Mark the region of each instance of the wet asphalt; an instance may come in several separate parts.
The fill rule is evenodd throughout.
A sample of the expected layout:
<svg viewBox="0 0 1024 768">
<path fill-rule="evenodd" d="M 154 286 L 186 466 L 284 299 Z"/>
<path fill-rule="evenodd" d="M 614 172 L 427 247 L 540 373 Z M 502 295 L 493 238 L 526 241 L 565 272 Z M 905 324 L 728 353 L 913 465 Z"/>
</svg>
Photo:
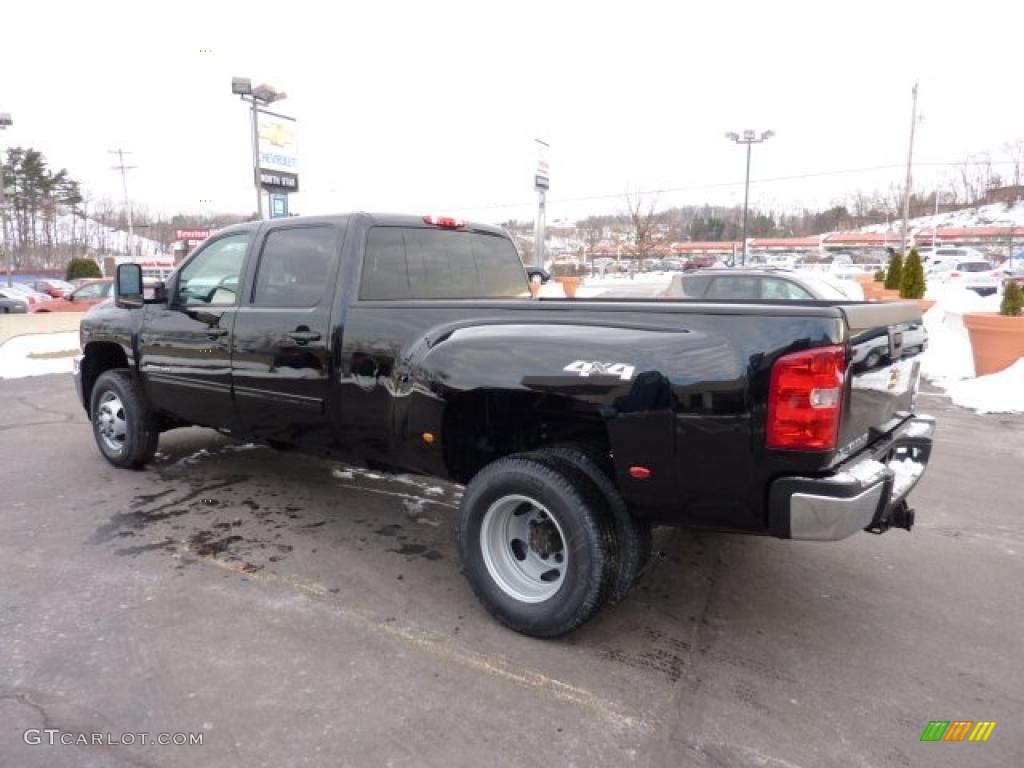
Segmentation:
<svg viewBox="0 0 1024 768">
<path fill-rule="evenodd" d="M 654 563 L 632 595 L 565 640 L 539 641 L 511 634 L 488 618 L 460 574 L 453 539 L 460 488 L 421 477 L 392 476 L 233 441 L 200 428 L 167 433 L 153 466 L 139 472 L 115 470 L 100 458 L 67 375 L 0 382 L 0 766 L 98 766 L 675 766 L 1017 766 L 1024 751 L 1024 511 L 1024 417 L 975 416 L 934 395 L 922 395 L 920 410 L 938 415 L 939 429 L 931 469 L 913 496 L 919 522 L 912 533 L 862 534 L 834 545 L 659 528 Z M 24 730 L 48 728 L 71 734 L 203 733 L 202 746 L 25 744 Z M 920 743 L 930 720 L 997 720 L 988 743 Z"/>
</svg>

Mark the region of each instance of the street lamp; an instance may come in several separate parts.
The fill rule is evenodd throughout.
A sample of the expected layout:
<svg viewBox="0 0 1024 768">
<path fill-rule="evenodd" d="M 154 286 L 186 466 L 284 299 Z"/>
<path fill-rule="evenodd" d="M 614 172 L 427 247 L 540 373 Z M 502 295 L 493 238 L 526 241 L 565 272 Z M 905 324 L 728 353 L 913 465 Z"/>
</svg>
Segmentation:
<svg viewBox="0 0 1024 768">
<path fill-rule="evenodd" d="M 761 143 L 771 138 L 775 135 L 774 131 L 768 130 L 763 132 L 758 136 L 755 130 L 748 129 L 743 131 L 742 136 L 735 132 L 729 132 L 724 135 L 729 140 L 740 145 L 746 145 L 747 149 L 745 191 L 744 198 L 742 232 L 742 265 L 745 265 L 747 253 L 747 227 L 750 173 L 751 149 L 753 144 Z"/>
<path fill-rule="evenodd" d="M 3 171 L 3 156 L 0 152 L 0 247 L 6 258 L 6 273 L 8 286 L 13 285 L 13 253 L 7 248 L 6 231 L 6 212 L 5 181 Z M 14 125 L 10 113 L 0 113 L 0 131 Z"/>
<path fill-rule="evenodd" d="M 231 91 L 241 99 L 251 105 L 251 122 L 253 165 L 253 174 L 257 197 L 257 214 L 259 219 L 263 220 L 263 204 L 259 170 L 259 154 L 258 113 L 259 107 L 268 105 L 286 98 L 286 93 L 277 91 L 269 85 L 262 84 L 254 88 L 250 79 L 234 77 L 231 84 Z"/>
</svg>

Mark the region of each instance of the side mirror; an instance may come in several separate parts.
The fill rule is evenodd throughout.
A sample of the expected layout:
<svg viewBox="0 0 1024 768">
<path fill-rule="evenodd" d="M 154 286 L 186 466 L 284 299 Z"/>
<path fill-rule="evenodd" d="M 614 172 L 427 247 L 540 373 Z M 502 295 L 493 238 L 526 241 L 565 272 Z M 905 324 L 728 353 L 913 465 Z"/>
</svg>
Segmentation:
<svg viewBox="0 0 1024 768">
<path fill-rule="evenodd" d="M 143 292 L 142 269 L 138 264 L 121 264 L 116 268 L 115 289 L 115 302 L 117 306 L 124 308 L 138 308 L 142 306 L 144 301 Z"/>
</svg>

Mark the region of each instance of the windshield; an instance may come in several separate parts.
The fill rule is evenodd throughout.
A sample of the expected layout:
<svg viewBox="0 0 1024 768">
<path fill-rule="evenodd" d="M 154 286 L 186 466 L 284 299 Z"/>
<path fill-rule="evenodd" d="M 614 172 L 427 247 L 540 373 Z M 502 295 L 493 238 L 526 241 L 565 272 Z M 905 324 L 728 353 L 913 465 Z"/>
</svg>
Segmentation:
<svg viewBox="0 0 1024 768">
<path fill-rule="evenodd" d="M 992 267 L 986 262 L 962 262 L 957 264 L 956 270 L 963 272 L 975 272 L 973 273 L 991 271 Z"/>
</svg>

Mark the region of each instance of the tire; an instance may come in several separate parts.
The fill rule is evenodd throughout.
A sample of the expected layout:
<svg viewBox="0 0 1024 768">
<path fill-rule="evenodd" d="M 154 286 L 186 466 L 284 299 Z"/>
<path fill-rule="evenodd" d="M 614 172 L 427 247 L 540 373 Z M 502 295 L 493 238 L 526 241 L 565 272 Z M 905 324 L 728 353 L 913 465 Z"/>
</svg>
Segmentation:
<svg viewBox="0 0 1024 768">
<path fill-rule="evenodd" d="M 881 359 L 881 355 L 877 351 L 873 351 L 869 353 L 864 362 L 865 368 L 873 368 L 877 366 Z"/>
<path fill-rule="evenodd" d="M 567 634 L 591 618 L 609 597 L 617 577 L 613 517 L 600 493 L 584 474 L 566 461 L 532 455 L 515 455 L 494 461 L 479 472 L 467 486 L 460 507 L 458 542 L 463 571 L 479 599 L 492 616 L 512 630 L 531 636 L 546 638 Z"/>
<path fill-rule="evenodd" d="M 93 386 L 90 402 L 90 418 L 93 434 L 101 454 L 113 465 L 122 468 L 138 469 L 151 460 L 157 448 L 159 432 L 152 423 L 151 417 L 129 372 L 124 370 L 110 370 L 101 374 Z"/>
<path fill-rule="evenodd" d="M 539 453 L 568 461 L 587 476 L 602 495 L 613 517 L 617 543 L 618 567 L 615 583 L 608 600 L 609 604 L 615 604 L 627 595 L 649 563 L 652 551 L 652 533 L 650 523 L 633 517 L 612 479 L 612 468 L 610 458 L 599 449 L 587 444 L 565 444 L 545 447 Z"/>
</svg>

